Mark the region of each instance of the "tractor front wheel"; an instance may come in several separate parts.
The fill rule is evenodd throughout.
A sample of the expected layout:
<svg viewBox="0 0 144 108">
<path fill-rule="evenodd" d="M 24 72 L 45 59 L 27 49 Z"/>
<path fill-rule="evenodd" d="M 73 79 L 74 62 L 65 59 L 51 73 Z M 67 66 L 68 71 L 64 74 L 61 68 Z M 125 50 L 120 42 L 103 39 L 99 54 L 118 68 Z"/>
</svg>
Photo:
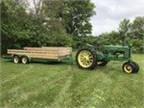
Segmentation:
<svg viewBox="0 0 144 108">
<path fill-rule="evenodd" d="M 77 52 L 76 56 L 76 60 L 77 64 L 80 68 L 87 69 L 94 69 L 97 63 L 96 60 L 96 52 L 90 49 L 81 49 Z"/>
<path fill-rule="evenodd" d="M 139 71 L 139 67 L 138 64 L 137 64 L 134 62 L 125 62 L 122 67 L 124 72 L 129 73 L 127 74 L 133 73 L 137 73 Z"/>
<path fill-rule="evenodd" d="M 134 65 L 135 69 L 133 73 L 137 73 L 139 70 L 139 66 L 136 62 L 132 61 L 130 62 Z"/>
</svg>

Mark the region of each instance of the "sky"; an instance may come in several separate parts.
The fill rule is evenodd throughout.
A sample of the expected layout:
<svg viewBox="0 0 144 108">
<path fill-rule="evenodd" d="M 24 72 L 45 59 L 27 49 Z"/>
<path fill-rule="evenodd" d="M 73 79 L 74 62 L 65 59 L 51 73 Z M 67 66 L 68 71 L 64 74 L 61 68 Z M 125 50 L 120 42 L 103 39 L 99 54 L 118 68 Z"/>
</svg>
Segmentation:
<svg viewBox="0 0 144 108">
<path fill-rule="evenodd" d="M 90 0 L 96 5 L 95 12 L 96 10 L 96 15 L 95 15 L 91 18 L 92 30 L 92 35 L 98 35 L 104 32 L 109 32 L 113 30 L 117 30 L 118 28 L 118 26 L 121 20 L 125 18 L 127 19 L 134 20 L 135 17 L 138 16 L 144 16 L 144 0 Z"/>
</svg>

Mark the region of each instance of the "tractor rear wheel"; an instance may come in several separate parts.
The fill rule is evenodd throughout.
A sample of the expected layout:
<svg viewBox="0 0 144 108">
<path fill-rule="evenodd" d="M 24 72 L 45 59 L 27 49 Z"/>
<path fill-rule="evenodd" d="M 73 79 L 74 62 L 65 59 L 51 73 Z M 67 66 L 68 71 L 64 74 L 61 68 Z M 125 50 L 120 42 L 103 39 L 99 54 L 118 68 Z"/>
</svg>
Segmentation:
<svg viewBox="0 0 144 108">
<path fill-rule="evenodd" d="M 105 65 L 109 62 L 107 61 L 98 61 L 97 64 L 97 66 L 107 66 Z"/>
<path fill-rule="evenodd" d="M 133 73 L 137 73 L 139 69 L 138 63 L 137 65 L 135 62 L 125 62 L 122 67 L 124 72 L 129 73 L 127 74 Z"/>
<path fill-rule="evenodd" d="M 85 69 L 94 69 L 97 63 L 96 60 L 96 52 L 91 49 L 81 49 L 77 52 L 76 57 L 76 62 L 79 67 Z"/>
</svg>

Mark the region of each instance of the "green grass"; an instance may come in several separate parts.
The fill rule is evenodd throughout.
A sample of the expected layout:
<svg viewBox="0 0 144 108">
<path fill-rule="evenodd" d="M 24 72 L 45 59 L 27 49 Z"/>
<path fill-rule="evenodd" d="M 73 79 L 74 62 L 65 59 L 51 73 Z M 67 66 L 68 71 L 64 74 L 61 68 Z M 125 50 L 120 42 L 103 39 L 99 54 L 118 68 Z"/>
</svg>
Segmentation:
<svg viewBox="0 0 144 108">
<path fill-rule="evenodd" d="M 27 65 L 19 64 L 14 64 L 10 61 L 5 60 L 1 59 L 1 71 L 0 76 L 1 74 L 0 82 L 1 86 L 0 99 L 0 107 L 3 108 L 143 108 L 144 104 L 144 55 L 138 55 L 138 54 L 133 57 L 136 62 L 140 65 L 140 70 L 138 74 L 126 74 L 122 72 L 121 66 L 122 62 L 111 62 L 105 67 L 100 67 L 92 71 L 84 70 L 79 69 L 76 65 L 61 64 L 37 63 L 32 63 Z"/>
</svg>

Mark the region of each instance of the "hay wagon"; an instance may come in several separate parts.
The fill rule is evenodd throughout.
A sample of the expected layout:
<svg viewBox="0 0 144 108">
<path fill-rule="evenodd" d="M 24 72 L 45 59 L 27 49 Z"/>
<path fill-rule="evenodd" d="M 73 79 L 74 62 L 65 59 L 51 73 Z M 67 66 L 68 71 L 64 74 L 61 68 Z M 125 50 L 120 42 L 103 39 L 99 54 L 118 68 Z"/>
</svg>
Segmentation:
<svg viewBox="0 0 144 108">
<path fill-rule="evenodd" d="M 68 60 L 71 62 L 72 60 L 72 48 L 70 47 L 25 47 L 22 49 L 8 49 L 7 52 L 9 54 L 13 57 L 13 61 L 14 63 L 18 63 L 23 62 L 21 63 L 26 64 L 28 63 L 33 59 L 38 59 L 53 60 L 59 61 Z"/>
</svg>

